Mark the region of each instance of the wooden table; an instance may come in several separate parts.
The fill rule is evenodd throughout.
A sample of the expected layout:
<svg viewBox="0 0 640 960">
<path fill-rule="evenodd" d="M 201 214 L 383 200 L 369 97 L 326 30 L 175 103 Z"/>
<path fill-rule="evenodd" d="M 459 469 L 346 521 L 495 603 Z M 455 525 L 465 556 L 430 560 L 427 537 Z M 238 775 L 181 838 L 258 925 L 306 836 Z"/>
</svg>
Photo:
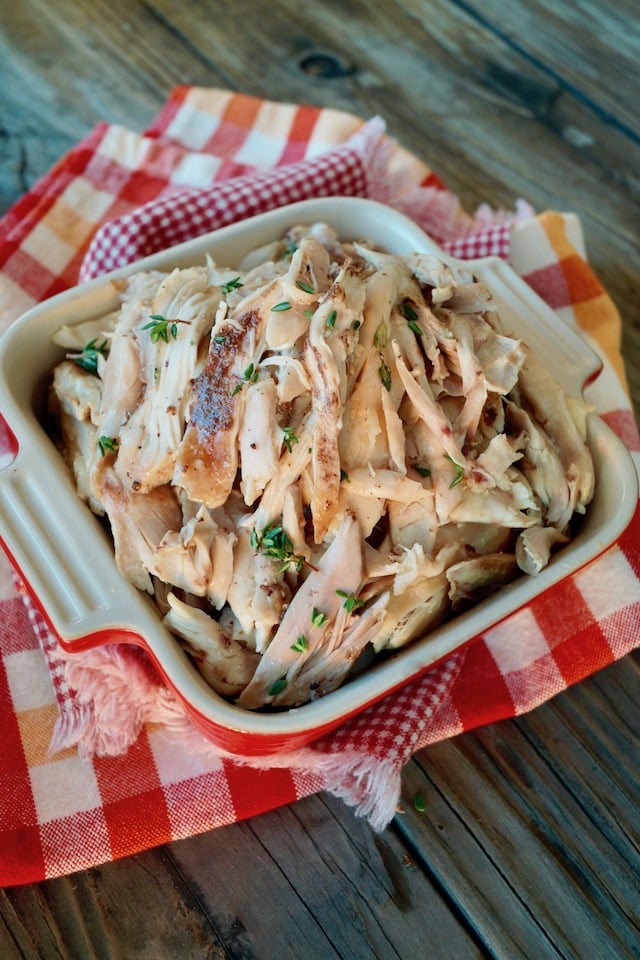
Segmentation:
<svg viewBox="0 0 640 960">
<path fill-rule="evenodd" d="M 240 824 L 66 878 L 0 892 L 0 954 L 1 958 L 124 958 L 128 960 L 215 958 L 466 960 L 479 957 L 600 960 L 640 957 L 639 660 L 632 655 L 525 717 L 484 728 L 420 752 L 405 770 L 403 809 L 379 836 L 338 801 L 321 794 Z M 640 246 L 638 210 L 640 155 L 640 13 L 635 0 L 564 2 L 555 0 L 323 0 L 273 0 L 269 3 L 172 0 L 0 0 L 2 114 L 0 128 L 0 203 L 4 209 L 101 118 L 143 130 L 176 83 L 232 88 L 274 99 L 310 102 L 386 118 L 390 132 L 434 167 L 471 210 L 482 202 L 508 207 L 521 195 L 535 207 L 576 211 L 583 220 L 591 261 L 623 313 L 623 347 L 636 406 L 640 410 Z M 426 799 L 426 812 L 416 812 L 410 800 L 419 791 Z"/>
</svg>

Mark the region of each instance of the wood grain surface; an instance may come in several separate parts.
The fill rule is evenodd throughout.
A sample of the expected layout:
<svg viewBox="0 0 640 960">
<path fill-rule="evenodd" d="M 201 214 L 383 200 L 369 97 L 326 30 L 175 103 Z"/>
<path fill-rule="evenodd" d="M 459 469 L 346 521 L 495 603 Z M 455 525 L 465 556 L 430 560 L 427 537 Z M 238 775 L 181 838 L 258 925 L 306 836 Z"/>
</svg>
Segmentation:
<svg viewBox="0 0 640 960">
<path fill-rule="evenodd" d="M 338 801 L 323 794 L 248 821 L 70 877 L 0 892 L 0 957 L 4 960 L 123 958 L 130 960 L 358 958 L 621 960 L 640 956 L 640 710 L 640 661 L 633 654 L 523 718 L 490 726 L 423 751 L 405 768 L 402 808 L 387 831 L 378 836 Z M 182 0 L 0 0 L 0 212 L 5 209 L 100 119 L 140 130 L 147 126 L 173 86 L 182 83 L 224 87 L 273 99 L 320 104 L 385 118 L 391 135 L 429 162 L 470 210 L 483 203 L 511 208 L 520 196 L 539 209 L 573 210 L 582 218 L 590 260 L 620 309 L 623 320 L 623 350 L 636 409 L 640 411 L 640 12 L 636 1 L 555 0 L 273 0 L 269 3 Z M 414 809 L 418 793 L 426 800 L 424 813 Z"/>
</svg>

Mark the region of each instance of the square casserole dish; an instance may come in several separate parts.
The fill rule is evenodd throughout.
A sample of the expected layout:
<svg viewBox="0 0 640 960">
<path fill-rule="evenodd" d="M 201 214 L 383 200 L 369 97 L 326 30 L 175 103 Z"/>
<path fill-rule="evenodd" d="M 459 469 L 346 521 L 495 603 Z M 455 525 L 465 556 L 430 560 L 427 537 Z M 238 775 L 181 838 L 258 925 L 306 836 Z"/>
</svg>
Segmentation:
<svg viewBox="0 0 640 960">
<path fill-rule="evenodd" d="M 71 474 L 43 425 L 42 412 L 50 371 L 65 353 L 50 338 L 58 328 L 96 318 L 118 307 L 119 301 L 113 281 L 139 270 L 165 270 L 202 263 L 207 253 L 221 266 L 237 266 L 247 252 L 281 236 L 292 225 L 323 221 L 335 228 L 341 240 L 365 239 L 389 253 L 429 252 L 453 263 L 410 219 L 376 202 L 351 198 L 327 198 L 293 204 L 184 243 L 61 294 L 31 309 L 0 339 L 0 411 L 15 438 L 17 451 L 13 461 L 0 472 L 0 540 L 62 647 L 70 653 L 113 642 L 135 643 L 144 649 L 197 726 L 217 746 L 235 755 L 257 756 L 288 750 L 307 744 L 425 671 L 562 579 L 570 575 L 610 546 L 630 522 L 637 500 L 637 473 L 627 449 L 595 413 L 589 416 L 588 442 L 596 470 L 595 496 L 572 541 L 554 555 L 549 565 L 534 579 L 524 575 L 489 598 L 453 618 L 424 637 L 376 662 L 324 697 L 299 707 L 270 713 L 246 711 L 223 699 L 204 681 L 176 639 L 163 626 L 153 602 L 123 578 L 116 567 L 112 544 L 103 525 L 76 496 Z M 520 338 L 546 358 L 550 372 L 569 394 L 577 397 L 600 370 L 600 361 L 578 335 L 571 331 L 505 263 L 495 257 L 463 262 L 493 292 L 506 332 Z"/>
</svg>

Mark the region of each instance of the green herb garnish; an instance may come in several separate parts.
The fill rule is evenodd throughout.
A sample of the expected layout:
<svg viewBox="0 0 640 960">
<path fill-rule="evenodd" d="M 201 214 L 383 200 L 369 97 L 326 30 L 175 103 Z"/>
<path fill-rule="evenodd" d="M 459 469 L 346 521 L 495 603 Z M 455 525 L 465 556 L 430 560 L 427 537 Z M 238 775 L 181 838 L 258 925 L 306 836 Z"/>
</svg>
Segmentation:
<svg viewBox="0 0 640 960">
<path fill-rule="evenodd" d="M 391 373 L 390 369 L 384 361 L 382 361 L 378 371 L 378 374 L 381 382 L 388 392 L 391 390 Z"/>
<path fill-rule="evenodd" d="M 188 321 L 167 319 L 161 315 L 150 315 L 150 322 L 143 326 L 141 330 L 150 330 L 150 337 L 152 342 L 156 343 L 161 340 L 168 344 L 170 335 L 175 341 L 177 337 L 179 323 L 188 323 Z"/>
<path fill-rule="evenodd" d="M 300 280 L 296 280 L 296 286 L 304 292 L 311 294 L 315 294 L 316 292 L 314 288 L 309 284 Z"/>
<path fill-rule="evenodd" d="M 268 695 L 274 697 L 283 692 L 287 685 L 287 681 L 286 677 L 281 677 L 275 681 L 268 689 Z"/>
<path fill-rule="evenodd" d="M 385 347 L 387 343 L 388 335 L 387 329 L 385 324 L 381 323 L 376 330 L 374 336 L 374 343 L 375 347 L 379 350 Z"/>
<path fill-rule="evenodd" d="M 452 464 L 456 472 L 453 480 L 449 485 L 449 489 L 453 488 L 459 484 L 463 478 L 464 474 L 464 469 L 461 465 L 457 463 L 447 454 L 444 454 L 445 458 Z"/>
<path fill-rule="evenodd" d="M 355 608 L 363 606 L 365 601 L 359 598 L 353 593 L 350 594 L 342 590 L 336 590 L 336 594 L 342 598 L 343 598 L 343 606 L 347 611 L 348 613 L 352 613 Z"/>
<path fill-rule="evenodd" d="M 97 337 L 83 346 L 81 353 L 75 354 L 68 354 L 68 358 L 72 360 L 83 369 L 91 373 L 96 374 L 98 369 L 98 356 L 106 357 L 108 342 L 105 338 L 99 345 Z"/>
<path fill-rule="evenodd" d="M 100 452 L 103 457 L 109 452 L 116 452 L 119 446 L 119 440 L 114 437 L 110 437 L 102 435 L 98 440 L 98 445 Z"/>
<path fill-rule="evenodd" d="M 291 646 L 291 650 L 295 652 L 301 653 L 305 652 L 308 648 L 308 641 L 305 635 L 300 635 L 296 640 Z"/>
<path fill-rule="evenodd" d="M 264 555 L 280 561 L 278 572 L 285 572 L 292 564 L 298 572 L 305 561 L 304 557 L 294 553 L 293 546 L 291 541 L 281 526 L 276 524 L 268 524 L 259 535 L 254 527 L 250 536 L 251 547 Z"/>
<path fill-rule="evenodd" d="M 326 325 L 330 328 L 334 328 L 337 317 L 337 312 L 333 309 L 328 316 L 326 320 Z"/>
<path fill-rule="evenodd" d="M 431 470 L 427 468 L 414 464 L 414 470 L 424 477 L 431 477 Z"/>
<path fill-rule="evenodd" d="M 311 618 L 311 622 L 314 627 L 319 627 L 323 625 L 327 619 L 326 615 L 315 607 L 313 607 Z"/>
<path fill-rule="evenodd" d="M 360 320 L 357 319 L 353 321 L 352 326 L 352 330 L 356 331 L 360 328 L 361 324 Z"/>
<path fill-rule="evenodd" d="M 226 336 L 224 335 L 217 335 L 213 338 L 215 343 L 219 344 L 223 344 L 226 340 Z"/>
<path fill-rule="evenodd" d="M 408 322 L 408 326 L 416 336 L 422 336 L 422 331 L 419 322 L 419 318 L 417 313 L 407 302 L 400 304 L 400 311 L 404 317 Z"/>
<path fill-rule="evenodd" d="M 340 474 L 340 480 L 342 481 L 349 482 L 349 476 L 347 472 L 343 469 L 341 467 Z"/>
<path fill-rule="evenodd" d="M 272 312 L 282 312 L 291 309 L 291 304 L 287 301 L 282 301 L 272 306 L 271 309 Z"/>
<path fill-rule="evenodd" d="M 298 443 L 299 441 L 297 437 L 293 431 L 293 427 L 287 426 L 283 428 L 283 444 L 288 451 L 288 452 L 292 452 L 293 445 Z"/>
<path fill-rule="evenodd" d="M 221 285 L 221 289 L 222 293 L 226 295 L 233 290 L 243 286 L 243 284 L 239 276 L 228 281 Z"/>
</svg>

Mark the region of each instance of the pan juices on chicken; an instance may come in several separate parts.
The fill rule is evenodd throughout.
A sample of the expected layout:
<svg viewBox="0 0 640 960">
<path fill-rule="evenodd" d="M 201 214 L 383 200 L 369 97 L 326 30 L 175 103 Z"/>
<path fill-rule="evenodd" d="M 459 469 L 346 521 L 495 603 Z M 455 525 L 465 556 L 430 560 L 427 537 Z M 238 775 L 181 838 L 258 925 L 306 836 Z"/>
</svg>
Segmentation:
<svg viewBox="0 0 640 960">
<path fill-rule="evenodd" d="M 343 682 L 366 647 L 379 652 L 404 646 L 523 572 L 534 577 L 547 563 L 553 548 L 569 539 L 572 516 L 583 513 L 593 494 L 594 472 L 585 439 L 587 407 L 564 393 L 523 343 L 503 333 L 491 292 L 465 272 L 426 254 L 392 256 L 358 242 L 342 243 L 327 223 L 295 227 L 281 239 L 253 253 L 237 270 L 207 263 L 166 273 L 137 273 L 122 283 L 120 310 L 99 320 L 60 330 L 55 339 L 68 353 L 52 374 L 51 405 L 79 496 L 110 525 L 118 568 L 135 586 L 153 596 L 163 619 L 215 691 L 248 709 L 296 706 L 327 694 Z"/>
</svg>

